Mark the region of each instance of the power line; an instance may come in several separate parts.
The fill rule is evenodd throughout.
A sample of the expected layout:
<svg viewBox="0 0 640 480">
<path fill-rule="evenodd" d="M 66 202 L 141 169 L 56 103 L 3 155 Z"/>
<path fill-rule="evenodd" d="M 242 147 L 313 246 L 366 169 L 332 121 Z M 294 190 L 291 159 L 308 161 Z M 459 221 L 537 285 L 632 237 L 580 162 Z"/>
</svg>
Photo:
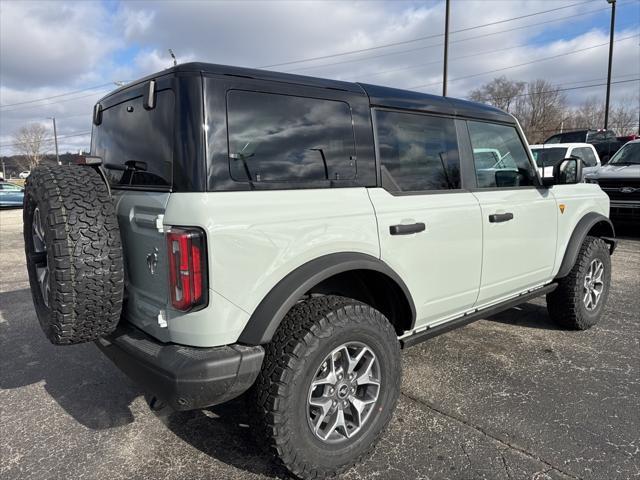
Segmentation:
<svg viewBox="0 0 640 480">
<path fill-rule="evenodd" d="M 532 61 L 492 70 L 450 79 L 449 81 L 456 81 L 476 77 L 520 67 L 549 60 L 563 57 L 609 45 L 609 42 L 600 44 L 552 56 L 540 58 Z M 434 83 L 424 84 L 406 88 L 409 90 L 420 89 L 430 86 L 439 85 L 443 82 L 432 82 Z M 635 35 L 631 36 L 625 37 L 615 41 L 618 42 L 638 37 L 640 36 L 640 35 Z"/>
<path fill-rule="evenodd" d="M 52 101 L 44 104 L 34 105 L 20 106 L 7 110 L 2 111 L 1 113 L 7 113 L 16 111 L 25 110 L 36 108 L 40 108 L 55 104 L 62 103 L 79 100 L 84 98 L 93 97 L 107 93 L 112 90 L 104 90 L 102 91 L 94 92 L 90 94 L 75 97 L 71 98 L 66 98 Z"/>
<path fill-rule="evenodd" d="M 38 102 L 51 99 L 53 98 L 57 98 L 75 94 L 108 86 L 112 84 L 112 82 L 104 84 L 73 91 L 41 98 L 9 104 L 4 104 L 0 105 L 0 108 L 21 105 Z"/>
<path fill-rule="evenodd" d="M 500 100 L 519 97 L 541 95 L 541 94 L 562 92 L 566 91 L 570 91 L 582 89 L 591 88 L 607 85 L 606 81 L 605 83 L 601 83 L 581 86 L 577 86 L 564 88 L 560 88 L 552 90 L 538 92 L 526 93 L 519 94 L 508 97 L 498 97 L 493 100 Z M 613 84 L 619 84 L 640 81 L 640 77 L 637 78 L 610 82 Z"/>
<path fill-rule="evenodd" d="M 602 81 L 606 80 L 606 77 L 600 77 L 598 78 L 594 78 L 586 80 L 575 81 L 559 83 L 554 85 L 558 87 L 565 85 L 573 85 L 598 81 Z M 618 80 L 622 78 L 632 77 L 633 76 L 637 75 L 637 73 L 632 73 L 628 74 L 625 74 L 617 75 L 614 80 Z"/>
<path fill-rule="evenodd" d="M 360 49 L 309 58 L 290 61 L 274 64 L 261 66 L 256 68 L 269 68 L 294 64 L 343 56 L 386 48 L 393 46 L 403 45 L 428 39 L 442 37 L 444 34 L 434 34 L 403 41 L 396 42 Z M 588 0 L 552 9 L 536 12 L 529 14 L 497 21 L 456 30 L 450 32 L 451 34 L 464 32 L 517 20 L 530 17 L 565 9 L 592 2 L 592 0 Z"/>
<path fill-rule="evenodd" d="M 449 43 L 458 43 L 485 37 L 560 21 L 599 12 L 605 10 L 609 10 L 609 8 L 602 8 L 542 22 L 535 23 L 500 31 L 467 38 L 463 39 L 453 40 Z M 300 71 L 308 69 L 320 68 L 339 64 L 356 62 L 385 56 L 394 55 L 436 47 L 444 44 L 440 43 L 423 47 L 384 54 L 371 56 L 363 58 L 312 66 L 291 70 L 292 71 Z M 586 3 L 591 3 L 589 0 L 571 5 L 502 20 L 482 25 L 464 28 L 451 33 L 457 33 L 525 18 L 555 11 Z M 0 105 L 0 108 L 23 105 L 31 103 L 35 103 L 96 89 L 105 86 L 109 86 L 112 82 L 65 93 L 17 103 Z M 373 49 L 384 48 L 398 44 L 410 43 L 429 38 L 441 37 L 442 33 L 395 43 L 354 51 L 331 55 L 336 56 L 345 55 Z M 26 108 L 36 108 L 42 106 L 85 98 L 93 96 L 93 94 L 81 96 L 49 103 Z M 314 58 L 310 58 L 286 63 L 299 63 L 314 60 Z M 285 64 L 257 67 L 259 68 L 268 68 Z M 7 112 L 16 111 L 21 109 L 4 110 Z M 104 93 L 106 93 L 111 90 L 105 90 Z"/>
<path fill-rule="evenodd" d="M 344 78 L 340 77 L 340 80 L 355 81 L 359 78 L 365 77 L 368 78 L 399 71 L 408 70 L 425 67 L 426 66 L 440 64 L 442 60 L 436 60 L 429 62 L 415 65 L 411 65 L 372 73 L 366 73 L 356 76 Z M 499 49 L 486 50 L 481 52 L 478 52 L 467 55 L 451 58 L 450 61 L 453 61 L 481 56 L 511 50 L 518 48 L 528 47 L 532 46 L 528 43 L 527 43 L 517 45 Z"/>
<path fill-rule="evenodd" d="M 499 31 L 474 36 L 456 40 L 450 40 L 449 44 L 456 43 L 460 43 L 468 41 L 520 30 L 562 21 L 569 19 L 575 19 L 576 17 L 585 16 L 604 11 L 610 11 L 607 7 L 576 14 L 521 26 Z M 314 65 L 310 66 L 287 70 L 289 72 L 297 72 L 350 63 L 360 62 L 372 59 L 403 54 L 442 46 L 445 43 L 438 43 L 421 47 L 393 52 L 346 60 L 318 65 Z M 621 2 L 618 6 L 623 5 Z"/>
<path fill-rule="evenodd" d="M 359 75 L 359 77 L 366 77 L 368 78 L 399 71 L 408 70 L 442 63 L 441 59 L 430 62 L 391 69 L 372 73 Z M 522 44 L 514 46 L 496 50 L 495 49 L 454 58 L 449 59 L 449 61 L 453 61 L 500 52 L 517 48 L 520 48 L 528 46 L 528 44 Z M 345 80 L 356 79 L 356 77 L 348 77 L 340 80 Z"/>
<path fill-rule="evenodd" d="M 82 132 L 71 134 L 63 135 L 59 135 L 57 139 L 74 137 L 81 136 L 85 136 L 91 134 L 91 131 L 85 131 L 87 132 Z M 23 143 L 13 143 L 11 144 L 0 144 L 0 148 L 11 147 L 13 147 L 21 145 Z M 44 144 L 50 144 L 54 142 L 54 139 L 48 139 L 41 142 Z"/>
</svg>

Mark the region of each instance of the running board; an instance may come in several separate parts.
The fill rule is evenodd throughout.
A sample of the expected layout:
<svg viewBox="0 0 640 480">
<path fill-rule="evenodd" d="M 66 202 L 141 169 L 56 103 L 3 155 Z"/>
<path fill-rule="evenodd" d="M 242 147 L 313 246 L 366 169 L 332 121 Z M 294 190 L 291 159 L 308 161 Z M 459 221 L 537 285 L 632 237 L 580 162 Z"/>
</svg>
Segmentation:
<svg viewBox="0 0 640 480">
<path fill-rule="evenodd" d="M 427 329 L 400 340 L 402 348 L 410 347 L 434 337 L 469 324 L 473 322 L 504 311 L 526 302 L 532 299 L 551 292 L 556 289 L 557 283 L 550 284 L 522 294 L 493 306 L 471 312 L 442 324 Z"/>
</svg>

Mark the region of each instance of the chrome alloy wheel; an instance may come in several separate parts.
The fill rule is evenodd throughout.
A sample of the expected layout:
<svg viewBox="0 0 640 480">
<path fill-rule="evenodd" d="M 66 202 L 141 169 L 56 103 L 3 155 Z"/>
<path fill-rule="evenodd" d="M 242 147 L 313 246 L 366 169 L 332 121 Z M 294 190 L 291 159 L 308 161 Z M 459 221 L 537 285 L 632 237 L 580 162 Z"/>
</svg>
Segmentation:
<svg viewBox="0 0 640 480">
<path fill-rule="evenodd" d="M 307 409 L 308 423 L 315 436 L 324 442 L 337 443 L 347 440 L 359 432 L 369 419 L 379 396 L 381 382 L 380 367 L 376 356 L 372 350 L 361 342 L 348 342 L 334 349 L 321 363 L 314 376 L 309 389 Z"/>
<path fill-rule="evenodd" d="M 45 306 L 49 307 L 49 295 L 50 291 L 49 276 L 49 270 L 47 260 L 45 234 L 42 224 L 41 213 L 37 206 L 33 211 L 32 228 L 33 253 L 32 257 L 36 270 L 36 274 Z"/>
<path fill-rule="evenodd" d="M 602 295 L 604 288 L 603 273 L 604 275 L 604 265 L 601 260 L 596 258 L 591 263 L 588 271 L 584 278 L 583 291 L 583 302 L 587 311 L 593 311 L 597 306 Z"/>
</svg>

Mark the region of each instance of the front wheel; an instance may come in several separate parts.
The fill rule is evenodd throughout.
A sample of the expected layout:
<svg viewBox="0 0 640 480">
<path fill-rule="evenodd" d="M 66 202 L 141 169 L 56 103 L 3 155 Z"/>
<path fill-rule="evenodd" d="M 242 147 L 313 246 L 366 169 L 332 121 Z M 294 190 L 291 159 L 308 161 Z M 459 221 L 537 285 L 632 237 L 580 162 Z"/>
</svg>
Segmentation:
<svg viewBox="0 0 640 480">
<path fill-rule="evenodd" d="M 611 264 L 609 247 L 601 238 L 587 236 L 582 245 L 574 266 L 567 276 L 561 279 L 557 288 L 547 296 L 547 305 L 550 316 L 555 322 L 567 328 L 582 330 L 589 329 L 598 322 L 602 314 L 609 294 L 611 274 Z"/>
<path fill-rule="evenodd" d="M 260 423 L 270 442 L 271 449 L 289 471 L 301 478 L 322 478 L 334 475 L 360 461 L 369 453 L 391 418 L 400 390 L 401 368 L 399 343 L 394 329 L 381 313 L 369 306 L 351 299 L 334 296 L 323 296 L 298 303 L 286 316 L 267 349 L 262 370 L 254 387 L 254 402 L 258 409 Z"/>
</svg>

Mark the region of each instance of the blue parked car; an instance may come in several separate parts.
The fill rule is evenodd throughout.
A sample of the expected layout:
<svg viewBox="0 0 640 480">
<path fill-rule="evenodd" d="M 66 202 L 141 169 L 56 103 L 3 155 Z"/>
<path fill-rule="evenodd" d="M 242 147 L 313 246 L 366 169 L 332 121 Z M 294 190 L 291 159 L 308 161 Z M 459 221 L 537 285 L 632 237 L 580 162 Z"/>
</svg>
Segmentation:
<svg viewBox="0 0 640 480">
<path fill-rule="evenodd" d="M 22 207 L 23 204 L 24 190 L 21 186 L 10 183 L 4 181 L 0 181 L 0 208 L 9 207 Z"/>
</svg>

